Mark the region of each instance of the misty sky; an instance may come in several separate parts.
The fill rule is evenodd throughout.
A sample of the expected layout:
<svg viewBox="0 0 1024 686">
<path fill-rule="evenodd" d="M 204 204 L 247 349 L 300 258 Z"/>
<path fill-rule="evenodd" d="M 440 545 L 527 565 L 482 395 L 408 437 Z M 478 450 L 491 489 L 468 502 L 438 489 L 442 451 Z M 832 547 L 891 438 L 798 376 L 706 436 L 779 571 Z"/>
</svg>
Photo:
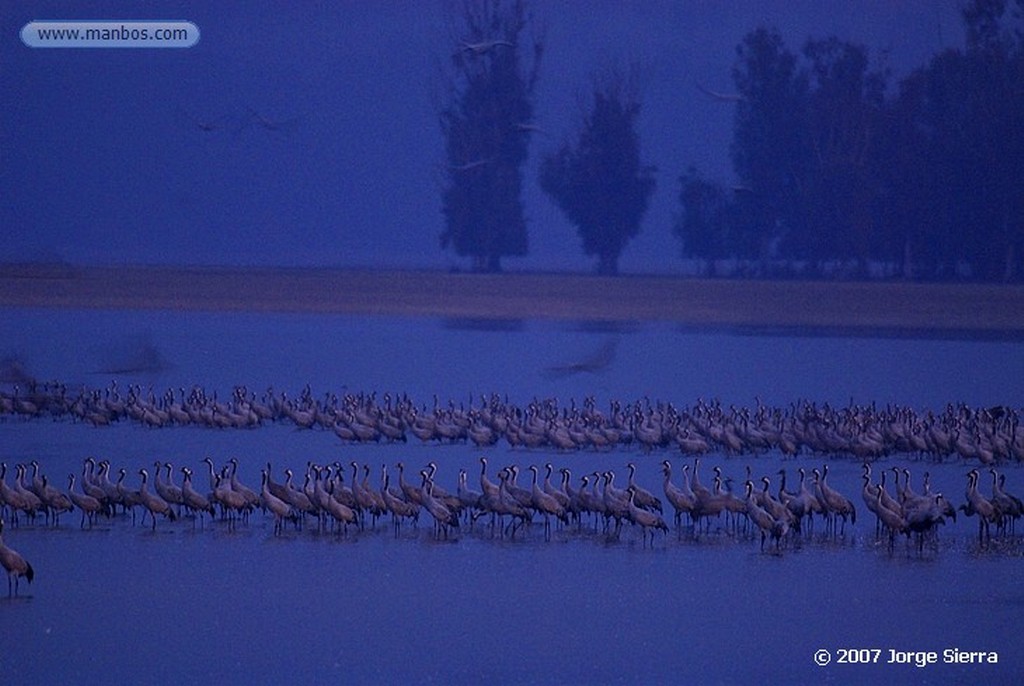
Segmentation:
<svg viewBox="0 0 1024 686">
<path fill-rule="evenodd" d="M 86 263 L 151 263 L 455 267 L 469 263 L 439 249 L 442 141 L 436 117 L 441 65 L 453 52 L 442 2 L 237 3 L 35 2 L 0 6 L 0 189 L 1 261 L 41 259 Z M 582 255 L 575 230 L 538 188 L 536 172 L 541 156 L 553 150 L 580 120 L 578 96 L 596 70 L 635 60 L 647 71 L 640 129 L 644 160 L 658 167 L 658 186 L 639 238 L 628 246 L 620 264 L 623 272 L 668 272 L 680 270 L 679 246 L 670 229 L 678 205 L 679 175 L 690 164 L 716 179 L 730 180 L 731 107 L 700 94 L 694 84 L 728 92 L 736 43 L 759 24 L 779 27 L 790 50 L 798 51 L 807 37 L 837 36 L 867 45 L 876 60 L 884 49 L 897 80 L 944 46 L 962 44 L 962 31 L 954 0 L 690 2 L 670 1 L 536 2 L 535 14 L 545 29 L 547 47 L 537 94 L 536 123 L 548 133 L 533 138 L 524 194 L 531 255 L 503 261 L 508 270 L 591 270 L 594 262 Z M 190 49 L 29 49 L 18 35 L 27 21 L 44 19 L 179 19 L 193 21 L 201 31 L 200 43 Z"/>
</svg>

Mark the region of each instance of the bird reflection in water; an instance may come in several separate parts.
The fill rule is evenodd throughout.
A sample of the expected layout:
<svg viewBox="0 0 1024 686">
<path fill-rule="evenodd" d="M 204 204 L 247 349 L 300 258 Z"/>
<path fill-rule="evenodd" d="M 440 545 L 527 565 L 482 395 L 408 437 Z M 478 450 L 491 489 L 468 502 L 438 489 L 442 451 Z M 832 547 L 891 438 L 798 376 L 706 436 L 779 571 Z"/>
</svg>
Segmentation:
<svg viewBox="0 0 1024 686">
<path fill-rule="evenodd" d="M 565 378 L 580 373 L 601 373 L 608 369 L 614 361 L 618 345 L 618 338 L 609 338 L 601 347 L 585 358 L 577 362 L 549 367 L 544 370 L 544 376 L 549 379 L 554 380 Z"/>
</svg>

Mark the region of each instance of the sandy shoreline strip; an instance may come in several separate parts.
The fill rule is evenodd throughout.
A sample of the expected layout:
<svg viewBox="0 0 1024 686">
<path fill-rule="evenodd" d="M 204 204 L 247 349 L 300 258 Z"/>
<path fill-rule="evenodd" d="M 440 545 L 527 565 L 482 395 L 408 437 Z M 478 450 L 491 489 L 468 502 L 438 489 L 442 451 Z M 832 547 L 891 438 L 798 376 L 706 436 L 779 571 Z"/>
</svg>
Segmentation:
<svg viewBox="0 0 1024 686">
<path fill-rule="evenodd" d="M 727 280 L 694 279 L 665 276 L 623 276 L 611 278 L 587 275 L 544 273 L 477 274 L 423 271 L 304 268 L 161 267 L 145 266 L 86 267 L 60 265 L 0 264 L 0 307 L 323 313 L 435 317 L 484 320 L 541 319 L 620 322 L 633 321 L 669 321 L 686 325 L 705 326 L 944 332 L 972 332 L 1013 336 L 1024 335 L 1024 287 L 996 285 Z"/>
</svg>

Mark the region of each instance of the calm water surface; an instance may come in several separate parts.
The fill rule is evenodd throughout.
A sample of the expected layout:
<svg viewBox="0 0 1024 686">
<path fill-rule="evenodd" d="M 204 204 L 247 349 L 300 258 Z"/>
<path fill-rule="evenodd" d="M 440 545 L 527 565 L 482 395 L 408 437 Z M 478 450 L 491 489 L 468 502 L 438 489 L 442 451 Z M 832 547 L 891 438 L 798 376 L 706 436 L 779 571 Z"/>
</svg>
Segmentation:
<svg viewBox="0 0 1024 686">
<path fill-rule="evenodd" d="M 155 531 L 122 518 L 82 531 L 75 513 L 53 528 L 38 523 L 5 529 L 5 540 L 31 560 L 38 576 L 19 599 L 0 601 L 0 675 L 6 683 L 403 683 L 819 683 L 1020 683 L 1024 668 L 1016 637 L 1024 605 L 1021 541 L 1017 538 L 982 548 L 976 542 L 976 522 L 962 518 L 943 529 L 937 546 L 920 553 L 900 542 L 893 552 L 874 540 L 874 522 L 861 505 L 857 463 L 832 461 L 830 482 L 853 499 L 862 515 L 843 537 L 826 540 L 820 532 L 778 555 L 760 553 L 757 539 L 717 531 L 697 539 L 674 531 L 645 547 L 638 532 L 625 528 L 617 540 L 592 531 L 557 530 L 547 542 L 539 525 L 514 540 L 492 536 L 483 519 L 453 541 L 434 541 L 427 522 L 394 536 L 388 526 L 338 537 L 308 529 L 274 537 L 272 522 L 259 515 L 232 531 L 221 523 L 160 522 Z M 1024 347 L 1018 342 L 736 335 L 687 331 L 663 323 L 612 328 L 530 321 L 489 328 L 466 322 L 383 318 L 16 310 L 3 312 L 3 356 L 16 355 L 35 376 L 105 387 L 112 378 L 161 390 L 198 384 L 227 396 L 234 384 L 282 390 L 405 392 L 428 407 L 435 396 L 461 404 L 494 391 L 521 405 L 536 397 L 634 401 L 645 396 L 688 406 L 701 397 L 752 406 L 755 397 L 780 406 L 801 398 L 838 403 L 873 401 L 939 409 L 948 402 L 1023 405 Z M 308 460 L 369 463 L 405 462 L 418 469 L 432 459 L 440 465 L 440 483 L 453 489 L 459 467 L 469 468 L 475 482 L 480 452 L 471 446 L 343 446 L 331 433 L 274 426 L 253 431 L 149 430 L 125 424 L 102 430 L 63 421 L 0 421 L 0 457 L 9 464 L 34 459 L 58 486 L 92 454 L 135 472 L 159 459 L 193 467 L 205 487 L 201 458 L 239 458 L 241 479 L 255 488 L 262 463 L 302 470 Z M 814 665 L 813 653 L 820 648 L 890 649 L 999 651 L 996 666 Z M 486 453 L 496 465 L 552 462 L 578 473 L 638 462 L 640 483 L 659 493 L 661 455 L 514 452 L 501 445 Z M 757 475 L 821 466 L 819 460 L 770 455 L 750 458 L 707 457 L 701 471 L 707 483 L 714 464 L 739 482 L 748 463 Z M 953 462 L 938 465 L 893 459 L 878 464 L 931 472 L 935 487 L 962 502 L 966 465 Z M 616 354 L 600 373 L 552 374 L 608 345 Z M 134 373 L 127 371 L 146 346 L 158 350 L 163 365 Z M 1007 465 L 1007 488 L 1020 494 L 1024 470 Z M 669 451 L 678 471 L 683 458 Z"/>
</svg>

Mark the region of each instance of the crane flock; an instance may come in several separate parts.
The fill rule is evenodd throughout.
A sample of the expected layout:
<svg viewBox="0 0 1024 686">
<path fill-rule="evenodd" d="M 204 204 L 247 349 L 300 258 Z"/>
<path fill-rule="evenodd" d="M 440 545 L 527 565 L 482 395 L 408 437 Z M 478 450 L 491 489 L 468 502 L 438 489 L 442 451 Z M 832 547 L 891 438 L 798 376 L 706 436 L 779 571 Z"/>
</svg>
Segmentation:
<svg viewBox="0 0 1024 686">
<path fill-rule="evenodd" d="M 515 463 L 492 469 L 486 456 L 479 456 L 479 472 L 471 483 L 471 469 L 463 466 L 451 491 L 440 484 L 438 465 L 432 461 L 416 471 L 402 462 L 380 465 L 307 462 L 299 479 L 291 468 L 276 473 L 269 462 L 261 467 L 259 489 L 248 488 L 239 478 L 239 459 L 233 458 L 219 466 L 208 456 L 195 469 L 155 460 L 152 467 L 114 467 L 108 459 L 85 458 L 80 473 L 67 475 L 68 491 L 53 487 L 37 461 L 15 464 L 12 485 L 7 483 L 8 464 L 0 462 L 0 534 L 4 520 L 17 527 L 42 515 L 47 526 L 60 527 L 62 517 L 78 509 L 82 528 L 95 526 L 98 521 L 128 521 L 154 530 L 184 519 L 194 528 L 249 526 L 255 516 L 271 520 L 274 536 L 310 528 L 319 533 L 371 535 L 375 532 L 394 531 L 429 520 L 435 539 L 455 539 L 468 533 L 493 538 L 551 537 L 556 529 L 565 537 L 594 535 L 618 542 L 625 526 L 639 533 L 644 548 L 671 531 L 665 518 L 671 513 L 678 538 L 697 541 L 708 535 L 760 540 L 760 550 L 776 553 L 810 539 L 817 521 L 825 538 L 846 537 L 846 524 L 856 525 L 858 504 L 828 483 L 829 466 L 796 469 L 798 480 L 790 490 L 785 469 L 777 470 L 777 481 L 746 466 L 740 490 L 722 465 L 713 465 L 710 486 L 701 481 L 701 457 L 684 463 L 675 478 L 671 459 L 661 461 L 662 482 L 659 495 L 637 482 L 637 464 L 627 463 L 624 487 L 617 485 L 614 469 L 594 470 L 575 479 L 570 468 L 531 464 L 524 470 Z M 897 535 L 916 536 L 918 550 L 937 539 L 938 527 L 961 513 L 979 519 L 979 543 L 987 546 L 995 536 L 1010 536 L 1024 511 L 1020 499 L 1006 491 L 1006 475 L 991 467 L 991 498 L 978 490 L 981 470 L 968 471 L 964 503 L 956 508 L 946 496 L 933 491 L 926 472 L 920 494 L 912 487 L 910 469 L 894 467 L 882 470 L 876 483 L 870 463 L 863 463 L 862 504 L 876 516 L 875 541 L 887 543 L 891 552 Z M 9 576 L 9 594 L 16 593 L 19 579 L 33 580 L 33 567 L 0 540 L 0 560 Z M 193 480 L 197 472 L 208 477 L 208 486 Z M 885 479 L 892 472 L 891 494 Z"/>
<path fill-rule="evenodd" d="M 751 408 L 700 400 L 688 408 L 644 398 L 627 404 L 613 399 L 603 411 L 592 396 L 560 406 L 556 398 L 535 398 L 521 408 L 495 393 L 460 403 L 417 404 L 405 394 L 347 393 L 315 396 L 308 385 L 294 398 L 270 388 L 260 396 L 238 385 L 225 401 L 197 386 L 158 393 L 139 386 L 73 389 L 57 381 L 0 389 L 0 421 L 63 420 L 102 426 L 123 422 L 150 428 L 187 427 L 229 430 L 280 424 L 332 433 L 344 443 L 463 443 L 491 453 L 503 442 L 514 455 L 564 455 L 575 452 L 631 451 L 645 458 L 661 452 L 662 487 L 658 496 L 637 482 L 637 464 L 629 461 L 624 485 L 612 469 L 585 470 L 575 478 L 568 467 L 509 464 L 489 470 L 488 457 L 479 456 L 480 470 L 462 466 L 454 490 L 443 486 L 435 461 L 417 470 L 400 461 L 378 465 L 307 462 L 303 470 L 276 472 L 268 461 L 260 470 L 258 489 L 243 484 L 236 457 L 219 466 L 208 456 L 193 468 L 165 463 L 116 467 L 107 459 L 85 458 L 80 472 L 50 479 L 36 461 L 0 465 L 0 558 L 9 580 L 9 595 L 17 595 L 19 579 L 33 580 L 34 568 L 2 540 L 4 522 L 17 528 L 42 516 L 46 525 L 60 527 L 62 517 L 78 510 L 81 528 L 127 520 L 154 529 L 184 521 L 196 528 L 249 526 L 254 517 L 267 518 L 276 537 L 302 528 L 324 533 L 399 531 L 429 518 L 434 538 L 449 540 L 469 534 L 503 538 L 596 535 L 619 541 L 625 527 L 638 532 L 644 548 L 669 532 L 668 514 L 680 539 L 700 540 L 709 535 L 760 540 L 760 550 L 778 553 L 811 537 L 817 520 L 825 537 L 845 537 L 861 505 L 875 516 L 875 540 L 893 550 L 897 536 L 915 537 L 918 551 L 937 540 L 939 526 L 963 513 L 978 520 L 978 539 L 982 546 L 1013 534 L 1024 507 L 1006 488 L 1006 474 L 995 467 L 1024 460 L 1024 434 L 1019 410 L 1004 406 L 977 408 L 951 403 L 940 411 L 853 404 L 843 407 L 800 401 L 781 408 L 758 403 Z M 962 505 L 933 490 L 926 472 L 920 494 L 912 488 L 909 468 L 888 467 L 875 476 L 871 466 L 886 457 L 977 462 L 968 472 Z M 699 471 L 704 455 L 808 457 L 825 459 L 820 468 L 797 468 L 795 488 L 788 488 L 786 470 L 757 475 L 755 459 L 740 478 L 725 475 L 725 465 L 713 465 L 710 485 L 702 483 Z M 829 458 L 852 458 L 864 462 L 859 504 L 829 482 Z M 991 496 L 980 493 L 986 469 L 991 480 Z M 680 454 L 684 462 L 674 478 L 673 463 Z"/>
<path fill-rule="evenodd" d="M 602 410 L 592 396 L 561 406 L 556 398 L 535 398 L 521 407 L 496 393 L 469 399 L 469 403 L 442 402 L 435 396 L 432 405 L 418 403 L 405 394 L 348 393 L 315 395 L 308 384 L 295 398 L 271 388 L 259 395 L 239 385 L 224 400 L 200 387 L 168 389 L 161 393 L 134 384 L 122 390 L 115 381 L 105 388 L 72 387 L 55 381 L 0 392 L 0 417 L 66 419 L 102 426 L 128 421 L 152 428 L 182 426 L 221 429 L 249 429 L 284 422 L 299 428 L 329 431 L 345 443 L 385 442 L 469 443 L 484 450 L 503 443 L 514 449 L 581 451 L 639 450 L 645 453 L 676 450 L 687 456 L 722 453 L 733 456 L 779 452 L 786 456 L 809 455 L 870 460 L 891 456 L 940 460 L 950 458 L 976 461 L 985 466 L 1024 461 L 1024 430 L 1019 409 L 1001 405 L 983 408 L 950 403 L 940 410 L 919 411 L 899 405 L 851 404 L 842 407 L 802 400 L 785 407 L 773 407 L 757 401 L 753 408 L 700 399 L 690 407 L 648 398 L 627 402 L 613 400 Z"/>
</svg>

